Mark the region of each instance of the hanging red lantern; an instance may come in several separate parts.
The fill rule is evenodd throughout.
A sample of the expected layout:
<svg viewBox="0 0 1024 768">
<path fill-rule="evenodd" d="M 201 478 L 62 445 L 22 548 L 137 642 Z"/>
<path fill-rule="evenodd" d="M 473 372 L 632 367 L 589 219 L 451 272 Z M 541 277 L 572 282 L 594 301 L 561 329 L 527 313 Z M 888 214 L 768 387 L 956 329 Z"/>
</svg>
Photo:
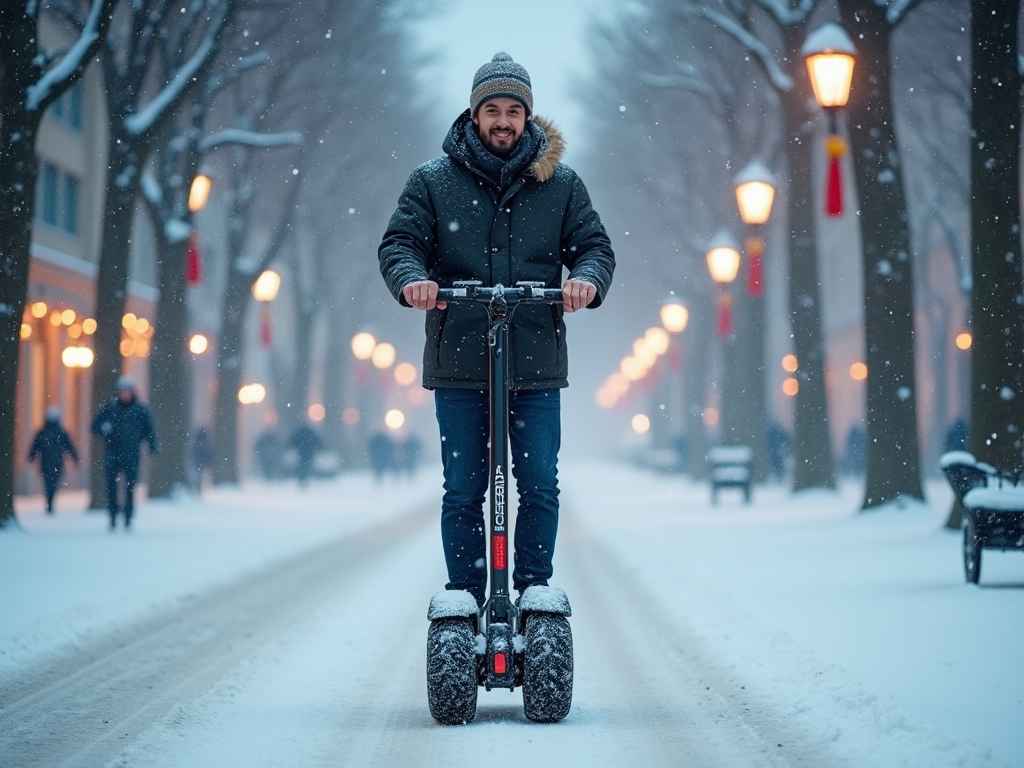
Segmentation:
<svg viewBox="0 0 1024 768">
<path fill-rule="evenodd" d="M 763 258 L 764 244 L 760 238 L 752 237 L 746 242 L 746 248 L 750 258 L 747 275 L 747 289 L 748 295 L 756 297 L 762 296 L 764 292 Z"/>
<path fill-rule="evenodd" d="M 272 345 L 272 322 L 273 316 L 271 310 L 267 307 L 262 307 L 260 314 L 260 343 L 261 347 L 268 348 Z"/>
<path fill-rule="evenodd" d="M 718 298 L 717 332 L 720 338 L 728 338 L 732 333 L 732 321 L 731 310 L 732 300 L 730 295 L 724 292 L 720 292 Z"/>
<path fill-rule="evenodd" d="M 841 159 L 846 151 L 846 145 L 842 138 L 836 135 L 830 135 L 826 142 L 826 152 L 829 158 L 826 174 L 825 212 L 829 216 L 839 216 L 843 214 L 842 184 L 841 175 Z"/>
<path fill-rule="evenodd" d="M 198 232 L 194 229 L 190 235 L 187 253 L 185 275 L 186 285 L 189 287 L 194 287 L 200 284 L 202 280 L 202 271 L 201 260 L 198 245 Z"/>
</svg>

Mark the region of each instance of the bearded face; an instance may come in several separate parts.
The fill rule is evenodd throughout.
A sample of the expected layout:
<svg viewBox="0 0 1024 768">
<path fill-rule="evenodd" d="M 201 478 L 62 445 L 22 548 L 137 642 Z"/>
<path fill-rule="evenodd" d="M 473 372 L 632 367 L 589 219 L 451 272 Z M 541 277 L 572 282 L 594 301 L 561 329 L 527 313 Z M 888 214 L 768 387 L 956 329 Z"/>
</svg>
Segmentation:
<svg viewBox="0 0 1024 768">
<path fill-rule="evenodd" d="M 482 103 L 473 119 L 482 142 L 492 154 L 504 158 L 510 155 L 524 133 L 527 116 L 525 108 L 521 102 L 515 99 L 504 97 L 496 97 Z"/>
</svg>

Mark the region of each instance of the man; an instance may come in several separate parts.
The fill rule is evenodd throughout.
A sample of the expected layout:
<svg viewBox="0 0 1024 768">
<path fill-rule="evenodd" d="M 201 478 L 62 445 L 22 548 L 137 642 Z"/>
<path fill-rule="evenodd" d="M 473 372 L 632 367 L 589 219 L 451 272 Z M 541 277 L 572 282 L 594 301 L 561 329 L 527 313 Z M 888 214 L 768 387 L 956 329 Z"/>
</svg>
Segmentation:
<svg viewBox="0 0 1024 768">
<path fill-rule="evenodd" d="M 487 323 L 484 308 L 437 302 L 437 290 L 459 280 L 480 280 L 487 286 L 537 280 L 563 291 L 563 305 L 518 306 L 512 316 L 510 332 L 510 442 L 520 504 L 516 528 L 513 585 L 521 594 L 530 585 L 548 585 L 558 520 L 557 456 L 560 443 L 560 388 L 567 386 L 567 354 L 562 313 L 600 305 L 610 287 L 615 261 L 610 242 L 580 178 L 559 160 L 565 144 L 553 125 L 534 115 L 529 73 L 503 52 L 476 71 L 468 110 L 458 117 L 442 145 L 446 155 L 417 168 L 411 175 L 379 249 L 380 268 L 388 288 L 401 304 L 427 311 L 423 385 L 434 390 L 444 473 L 441 525 L 450 589 L 467 590 L 483 605 L 487 580 L 483 507 L 488 477 L 488 369 L 485 342 Z M 562 283 L 563 267 L 570 271 Z"/>
<path fill-rule="evenodd" d="M 141 442 L 147 441 L 151 457 L 157 453 L 156 437 L 149 408 L 137 399 L 134 381 L 129 377 L 123 376 L 118 379 L 115 396 L 102 405 L 92 424 L 92 433 L 105 439 L 105 452 L 104 465 L 111 530 L 115 529 L 119 510 L 117 486 L 119 475 L 124 474 L 125 500 L 123 508 L 125 530 L 130 529 L 133 512 L 134 487 L 138 478 Z"/>
<path fill-rule="evenodd" d="M 61 411 L 55 405 L 47 409 L 45 423 L 41 430 L 35 435 L 28 458 L 30 463 L 39 455 L 46 499 L 46 514 L 53 514 L 54 499 L 63 471 L 65 454 L 69 454 L 76 464 L 80 463 L 79 457 L 67 431 L 60 424 Z"/>
</svg>

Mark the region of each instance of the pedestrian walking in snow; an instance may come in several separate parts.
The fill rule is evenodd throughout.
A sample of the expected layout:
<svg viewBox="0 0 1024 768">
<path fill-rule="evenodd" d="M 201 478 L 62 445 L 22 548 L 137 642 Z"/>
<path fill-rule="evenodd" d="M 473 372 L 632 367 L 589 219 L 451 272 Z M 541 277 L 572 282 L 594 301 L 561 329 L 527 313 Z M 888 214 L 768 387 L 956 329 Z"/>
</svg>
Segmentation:
<svg viewBox="0 0 1024 768">
<path fill-rule="evenodd" d="M 35 436 L 28 457 L 29 462 L 33 462 L 38 455 L 46 499 L 46 514 L 53 514 L 54 498 L 63 473 L 65 454 L 69 455 L 76 464 L 80 464 L 80 458 L 68 433 L 60 424 L 61 413 L 59 408 L 52 406 L 47 410 L 45 424 Z"/>
<path fill-rule="evenodd" d="M 254 451 L 261 473 L 266 480 L 273 480 L 279 478 L 281 474 L 281 455 L 283 451 L 282 438 L 273 430 L 268 430 L 261 435 L 255 444 Z"/>
<path fill-rule="evenodd" d="M 380 484 L 385 472 L 396 470 L 396 447 L 392 440 L 385 434 L 381 432 L 376 432 L 368 439 L 368 456 L 376 481 Z"/>
<path fill-rule="evenodd" d="M 538 281 L 550 288 L 563 287 L 563 305 L 518 306 L 511 319 L 510 399 L 509 416 L 511 448 L 520 504 L 516 528 L 513 586 L 521 592 L 530 585 L 546 585 L 551 576 L 558 517 L 557 456 L 560 444 L 560 388 L 567 386 L 568 365 L 563 313 L 600 305 L 611 284 L 615 255 L 585 187 L 574 171 L 560 162 L 565 142 L 551 122 L 533 114 L 532 86 L 527 70 L 500 52 L 475 73 L 468 108 L 455 121 L 442 144 L 445 155 L 418 167 L 410 176 L 379 248 L 379 266 L 388 288 L 401 305 L 427 311 L 423 385 L 434 391 L 444 475 L 441 527 L 450 588 L 470 591 L 482 605 L 487 581 L 483 504 L 488 483 L 488 360 L 484 342 L 488 322 L 483 308 L 437 302 L 438 287 L 451 287 L 456 280 L 481 280 L 484 284 L 513 286 L 519 281 Z"/>
<path fill-rule="evenodd" d="M 298 454 L 297 458 L 296 473 L 300 485 L 306 485 L 311 474 L 315 455 L 322 445 L 322 441 L 314 429 L 307 424 L 302 424 L 294 432 L 288 446 L 295 449 Z"/>
<path fill-rule="evenodd" d="M 151 457 L 157 453 L 157 442 L 149 407 L 138 400 L 134 382 L 130 377 L 123 376 L 118 379 L 115 395 L 105 402 L 97 413 L 92 424 L 92 433 L 103 438 L 105 445 L 104 470 L 111 530 L 115 530 L 118 513 L 123 511 L 125 528 L 130 529 L 134 506 L 134 488 L 138 478 L 141 443 L 147 441 Z M 118 500 L 118 480 L 121 475 L 124 479 L 124 504 L 120 506 Z"/>
<path fill-rule="evenodd" d="M 212 467 L 214 455 L 213 444 L 208 432 L 204 427 L 199 427 L 193 439 L 191 449 L 191 456 L 194 473 L 195 485 L 195 490 L 197 494 L 201 493 L 203 487 L 206 472 Z"/>
</svg>

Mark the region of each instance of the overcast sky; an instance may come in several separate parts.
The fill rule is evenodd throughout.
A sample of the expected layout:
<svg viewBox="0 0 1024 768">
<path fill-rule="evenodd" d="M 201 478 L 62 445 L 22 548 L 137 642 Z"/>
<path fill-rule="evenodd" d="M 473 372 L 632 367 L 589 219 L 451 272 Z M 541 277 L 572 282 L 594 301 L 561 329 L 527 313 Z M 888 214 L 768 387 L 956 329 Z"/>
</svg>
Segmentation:
<svg viewBox="0 0 1024 768">
<path fill-rule="evenodd" d="M 574 77 L 584 75 L 590 65 L 590 55 L 585 36 L 589 25 L 596 15 L 605 15 L 612 6 L 612 0 L 518 0 L 514 3 L 500 5 L 482 0 L 447 0 L 438 3 L 440 10 L 415 26 L 422 49 L 435 54 L 434 62 L 421 73 L 424 88 L 437 90 L 436 118 L 445 128 L 467 107 L 473 77 L 477 69 L 499 51 L 504 51 L 526 68 L 531 77 L 535 111 L 554 121 L 564 132 L 568 146 L 567 159 L 569 163 L 583 142 L 582 113 L 571 92 Z M 438 135 L 437 150 L 444 135 Z"/>
</svg>

